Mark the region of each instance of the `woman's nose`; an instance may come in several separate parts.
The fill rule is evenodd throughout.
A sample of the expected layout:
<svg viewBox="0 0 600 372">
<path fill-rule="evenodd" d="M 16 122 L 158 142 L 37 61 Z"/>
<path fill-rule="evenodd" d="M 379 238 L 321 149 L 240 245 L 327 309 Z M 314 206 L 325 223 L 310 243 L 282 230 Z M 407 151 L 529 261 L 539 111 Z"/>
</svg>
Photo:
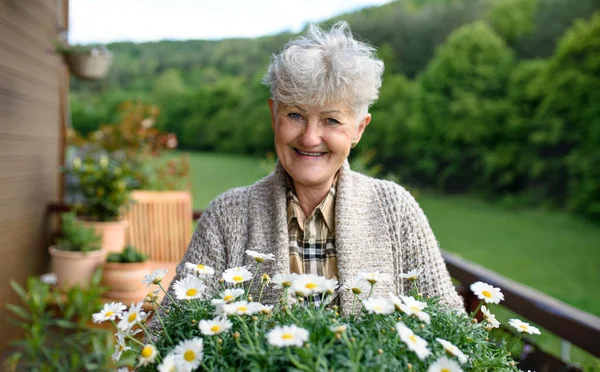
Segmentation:
<svg viewBox="0 0 600 372">
<path fill-rule="evenodd" d="M 305 127 L 304 131 L 302 134 L 300 141 L 303 146 L 307 148 L 315 147 L 321 144 L 322 140 L 320 130 L 318 123 L 309 122 Z"/>
</svg>

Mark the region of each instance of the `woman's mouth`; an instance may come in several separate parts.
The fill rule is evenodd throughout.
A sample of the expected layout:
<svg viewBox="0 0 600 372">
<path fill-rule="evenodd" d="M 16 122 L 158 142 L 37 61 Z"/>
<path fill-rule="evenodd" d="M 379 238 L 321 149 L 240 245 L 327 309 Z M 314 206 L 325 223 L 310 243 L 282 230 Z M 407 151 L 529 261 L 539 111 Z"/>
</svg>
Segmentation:
<svg viewBox="0 0 600 372">
<path fill-rule="evenodd" d="M 303 151 L 296 148 L 293 149 L 299 154 L 299 155 L 313 157 L 317 158 L 322 156 L 326 154 L 326 152 L 315 152 Z"/>
</svg>

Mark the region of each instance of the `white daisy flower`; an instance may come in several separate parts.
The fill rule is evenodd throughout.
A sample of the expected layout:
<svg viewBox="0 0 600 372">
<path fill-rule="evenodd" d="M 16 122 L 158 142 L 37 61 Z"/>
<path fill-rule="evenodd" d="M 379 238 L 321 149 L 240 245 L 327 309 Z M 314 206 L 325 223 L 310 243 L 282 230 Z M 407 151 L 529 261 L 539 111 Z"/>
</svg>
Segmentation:
<svg viewBox="0 0 600 372">
<path fill-rule="evenodd" d="M 423 270 L 424 269 L 414 269 L 410 270 L 406 273 L 402 273 L 398 276 L 401 278 L 406 279 L 413 281 L 415 281 L 418 277 L 418 276 L 422 274 Z"/>
<path fill-rule="evenodd" d="M 330 294 L 334 294 L 336 289 L 339 287 L 339 282 L 335 279 L 324 279 L 322 283 L 323 294 L 324 293 Z"/>
<path fill-rule="evenodd" d="M 245 253 L 254 258 L 257 263 L 261 263 L 267 260 L 275 260 L 275 256 L 272 254 L 264 254 L 254 251 L 250 250 L 246 250 Z"/>
<path fill-rule="evenodd" d="M 126 351 L 131 350 L 131 347 L 127 346 L 125 342 L 124 335 L 120 333 L 116 333 L 116 339 L 115 350 L 113 354 L 112 355 L 112 360 L 116 362 L 120 360 L 122 353 Z"/>
<path fill-rule="evenodd" d="M 272 282 L 274 285 L 274 289 L 290 288 L 295 280 L 298 278 L 298 274 L 293 273 L 291 274 L 277 274 L 272 278 Z"/>
<path fill-rule="evenodd" d="M 401 310 L 408 315 L 412 315 L 416 317 L 425 323 L 430 324 L 430 315 L 422 310 L 428 305 L 424 302 L 421 302 L 415 299 L 411 296 L 401 296 L 403 303 L 399 305 L 400 309 Z"/>
<path fill-rule="evenodd" d="M 163 359 L 162 363 L 157 366 L 157 370 L 160 372 L 177 372 L 174 356 L 171 352 Z"/>
<path fill-rule="evenodd" d="M 212 276 L 216 273 L 212 267 L 201 264 L 196 264 L 189 262 L 185 262 L 185 266 L 188 270 L 192 271 L 197 275 L 202 278 L 207 278 Z"/>
<path fill-rule="evenodd" d="M 191 339 L 182 341 L 177 345 L 173 351 L 173 358 L 178 371 L 182 369 L 185 370 L 195 370 L 200 364 L 203 357 L 203 339 L 198 337 Z"/>
<path fill-rule="evenodd" d="M 370 291 L 371 287 L 369 283 L 365 280 L 357 277 L 357 278 L 352 279 L 345 283 L 343 287 L 345 289 L 349 290 L 355 294 L 358 295 L 363 293 L 367 293 Z"/>
<path fill-rule="evenodd" d="M 481 306 L 481 310 L 484 315 L 485 320 L 489 323 L 489 326 L 485 328 L 499 328 L 500 324 L 500 323 L 496 318 L 494 314 L 490 314 L 492 313 L 487 309 L 485 305 Z"/>
<path fill-rule="evenodd" d="M 274 306 L 275 305 L 262 305 L 262 306 L 259 311 L 261 314 L 265 315 L 269 315 L 272 313 Z"/>
<path fill-rule="evenodd" d="M 430 366 L 427 370 L 427 372 L 463 372 L 459 364 L 452 360 L 445 357 L 441 357 L 432 364 Z"/>
<path fill-rule="evenodd" d="M 142 310 L 143 302 L 144 301 L 140 301 L 137 305 L 131 304 L 129 310 L 122 313 L 121 318 L 117 325 L 119 330 L 125 331 L 130 329 L 134 325 L 145 319 L 146 313 Z"/>
<path fill-rule="evenodd" d="M 202 334 L 209 336 L 216 335 L 229 331 L 232 327 L 232 324 L 227 318 L 217 317 L 211 320 L 201 320 L 199 323 L 199 328 Z"/>
<path fill-rule="evenodd" d="M 175 292 L 175 295 L 178 300 L 190 300 L 194 299 L 201 298 L 206 288 L 206 286 L 201 279 L 193 275 L 188 275 L 183 279 L 179 280 L 174 283 L 173 288 Z"/>
<path fill-rule="evenodd" d="M 229 304 L 225 304 L 222 306 L 222 310 L 225 315 L 250 315 L 254 314 L 258 312 L 262 309 L 262 304 L 256 302 L 252 302 L 248 303 L 247 301 L 243 300 L 239 301 Z"/>
<path fill-rule="evenodd" d="M 151 283 L 157 285 L 162 282 L 162 280 L 168 271 L 168 269 L 164 269 L 160 268 L 162 269 L 157 269 L 153 272 L 151 274 L 145 275 L 144 280 L 143 278 L 142 283 L 147 284 L 148 287 Z"/>
<path fill-rule="evenodd" d="M 366 310 L 370 313 L 386 315 L 393 313 L 395 309 L 394 304 L 389 300 L 385 298 L 367 298 L 369 299 L 363 300 L 363 304 Z"/>
<path fill-rule="evenodd" d="M 275 346 L 280 347 L 295 346 L 300 347 L 307 341 L 309 337 L 309 333 L 306 329 L 300 328 L 295 325 L 291 325 L 289 326 L 277 326 L 267 333 L 267 340 L 269 344 Z"/>
<path fill-rule="evenodd" d="M 227 282 L 235 284 L 239 284 L 252 279 L 253 275 L 249 270 L 244 267 L 236 267 L 225 270 L 221 277 Z"/>
<path fill-rule="evenodd" d="M 427 342 L 419 336 L 415 335 L 413 331 L 407 327 L 401 322 L 396 324 L 396 329 L 402 341 L 407 345 L 409 349 L 415 352 L 419 358 L 419 359 L 423 360 L 429 356 L 431 352 L 427 347 Z"/>
<path fill-rule="evenodd" d="M 529 323 L 524 322 L 518 319 L 509 319 L 509 324 L 520 332 L 522 333 L 524 332 L 530 334 L 541 334 L 541 333 L 538 328 L 529 325 Z"/>
<path fill-rule="evenodd" d="M 113 302 L 112 303 L 104 305 L 103 309 L 99 312 L 92 315 L 93 321 L 95 323 L 100 323 L 109 320 L 114 320 L 121 315 L 126 308 L 125 304 Z"/>
<path fill-rule="evenodd" d="M 436 338 L 436 339 L 443 347 L 446 352 L 452 355 L 457 357 L 460 363 L 463 364 L 467 362 L 468 361 L 468 357 L 457 347 L 448 341 L 440 338 Z"/>
<path fill-rule="evenodd" d="M 229 303 L 233 302 L 238 298 L 244 294 L 246 292 L 242 289 L 240 288 L 235 288 L 233 289 L 227 289 L 223 292 L 221 293 L 219 298 L 213 299 L 211 302 L 214 306 L 221 305 L 225 303 Z"/>
<path fill-rule="evenodd" d="M 499 288 L 494 287 L 484 282 L 479 281 L 474 283 L 470 286 L 471 291 L 480 299 L 485 301 L 487 303 L 492 303 L 497 304 L 501 301 L 504 300 L 504 296 Z"/>
<path fill-rule="evenodd" d="M 343 324 L 336 324 L 329 327 L 329 329 L 333 332 L 338 333 L 342 333 L 346 331 L 348 327 L 347 325 Z"/>
<path fill-rule="evenodd" d="M 381 281 L 391 281 L 391 277 L 389 274 L 376 272 L 363 272 L 358 274 L 358 277 L 367 281 L 371 284 L 373 284 L 377 283 Z"/>
<path fill-rule="evenodd" d="M 325 290 L 327 278 L 312 274 L 306 274 L 304 275 L 299 275 L 292 285 L 292 292 L 302 297 L 321 293 Z"/>
<path fill-rule="evenodd" d="M 139 363 L 138 363 L 137 367 L 144 366 L 155 363 L 158 353 L 157 349 L 152 345 L 150 344 L 146 344 L 142 349 L 140 353 Z"/>
</svg>

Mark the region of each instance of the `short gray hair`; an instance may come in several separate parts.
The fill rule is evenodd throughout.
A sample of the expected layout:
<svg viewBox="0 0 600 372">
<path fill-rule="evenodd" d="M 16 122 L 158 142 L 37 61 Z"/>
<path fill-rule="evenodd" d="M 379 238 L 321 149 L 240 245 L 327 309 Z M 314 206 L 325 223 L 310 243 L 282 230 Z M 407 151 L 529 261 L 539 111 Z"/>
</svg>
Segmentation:
<svg viewBox="0 0 600 372">
<path fill-rule="evenodd" d="M 351 105 L 356 114 L 366 113 L 370 105 L 378 98 L 384 67 L 383 62 L 376 57 L 374 47 L 366 43 L 354 39 L 347 22 L 336 22 L 329 31 L 324 31 L 317 26 L 311 25 L 306 35 L 288 42 L 279 54 L 273 55 L 269 68 L 262 82 L 270 88 L 273 100 L 287 104 L 301 104 L 318 106 L 327 103 L 345 103 Z"/>
</svg>

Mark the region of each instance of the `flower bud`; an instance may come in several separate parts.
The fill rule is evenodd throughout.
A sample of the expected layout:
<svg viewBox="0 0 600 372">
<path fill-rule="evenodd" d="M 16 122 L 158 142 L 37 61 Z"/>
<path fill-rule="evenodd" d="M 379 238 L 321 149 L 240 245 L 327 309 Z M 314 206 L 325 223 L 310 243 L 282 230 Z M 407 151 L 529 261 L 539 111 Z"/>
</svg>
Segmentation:
<svg viewBox="0 0 600 372">
<path fill-rule="evenodd" d="M 378 349 L 378 353 L 381 354 L 383 354 L 383 350 L 382 349 Z"/>
<path fill-rule="evenodd" d="M 99 162 L 101 168 L 106 168 L 108 165 L 108 161 L 109 163 L 108 157 L 105 155 L 101 155 Z"/>
<path fill-rule="evenodd" d="M 256 316 L 252 316 L 251 320 L 252 318 L 252 322 L 253 320 L 254 322 L 258 321 L 258 317 Z"/>
<path fill-rule="evenodd" d="M 269 283 L 271 280 L 270 276 L 266 273 L 264 273 L 261 277 L 261 283 Z"/>
<path fill-rule="evenodd" d="M 79 170 L 81 166 L 82 163 L 81 158 L 77 157 L 74 157 L 72 165 L 74 170 Z"/>
</svg>

